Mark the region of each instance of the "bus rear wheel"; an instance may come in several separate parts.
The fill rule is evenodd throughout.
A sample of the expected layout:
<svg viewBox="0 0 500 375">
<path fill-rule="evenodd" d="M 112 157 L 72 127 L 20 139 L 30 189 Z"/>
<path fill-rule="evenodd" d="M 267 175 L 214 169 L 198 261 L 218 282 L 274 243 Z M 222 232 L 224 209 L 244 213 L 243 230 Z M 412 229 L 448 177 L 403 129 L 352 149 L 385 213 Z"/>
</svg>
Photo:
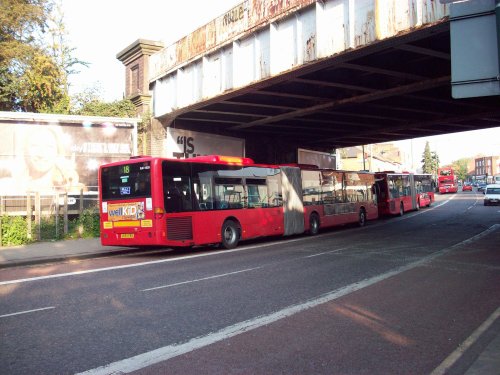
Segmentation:
<svg viewBox="0 0 500 375">
<path fill-rule="evenodd" d="M 310 216 L 309 223 L 309 234 L 311 235 L 315 235 L 319 233 L 320 221 L 318 214 L 314 213 L 313 212 Z"/>
<path fill-rule="evenodd" d="M 365 226 L 366 222 L 366 213 L 365 209 L 361 208 L 359 214 L 359 218 L 358 223 L 360 227 L 361 227 Z"/>
<path fill-rule="evenodd" d="M 238 244 L 240 236 L 240 228 L 238 224 L 232 220 L 226 220 L 223 225 L 221 231 L 222 245 L 227 249 L 231 249 L 235 248 Z"/>
</svg>

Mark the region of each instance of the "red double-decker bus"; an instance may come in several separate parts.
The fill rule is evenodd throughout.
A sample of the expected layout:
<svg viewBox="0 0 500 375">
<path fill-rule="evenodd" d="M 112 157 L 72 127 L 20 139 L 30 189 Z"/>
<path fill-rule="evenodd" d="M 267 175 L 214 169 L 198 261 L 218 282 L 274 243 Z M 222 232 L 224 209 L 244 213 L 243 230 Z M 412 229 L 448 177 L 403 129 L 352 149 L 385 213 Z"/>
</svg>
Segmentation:
<svg viewBox="0 0 500 375">
<path fill-rule="evenodd" d="M 379 212 L 380 215 L 398 215 L 402 216 L 405 212 L 413 210 L 418 210 L 422 207 L 429 207 L 434 201 L 434 182 L 431 174 L 394 173 L 396 172 L 380 172 L 375 174 L 377 186 L 377 196 Z"/>
<path fill-rule="evenodd" d="M 458 190 L 458 184 L 457 177 L 454 173 L 453 168 L 449 167 L 438 168 L 438 189 L 441 194 L 450 193 L 456 193 Z"/>
<path fill-rule="evenodd" d="M 378 218 L 377 204 L 374 193 L 375 174 L 359 172 L 338 171 L 299 165 L 255 165 L 251 159 L 221 156 L 204 156 L 181 160 L 150 157 L 138 157 L 101 166 L 99 172 L 99 187 L 101 222 L 101 241 L 103 245 L 136 246 L 156 245 L 172 247 L 181 247 L 210 244 L 221 244 L 227 248 L 235 248 L 239 241 L 264 236 L 289 235 L 307 232 L 317 234 L 320 228 L 356 222 L 363 226 L 367 220 Z"/>
</svg>

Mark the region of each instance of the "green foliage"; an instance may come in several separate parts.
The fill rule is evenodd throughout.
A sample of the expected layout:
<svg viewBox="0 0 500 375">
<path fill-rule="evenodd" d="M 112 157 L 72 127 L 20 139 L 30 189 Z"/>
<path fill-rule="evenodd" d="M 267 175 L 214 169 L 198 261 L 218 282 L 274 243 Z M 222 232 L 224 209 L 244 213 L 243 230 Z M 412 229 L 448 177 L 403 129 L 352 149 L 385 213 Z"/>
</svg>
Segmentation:
<svg viewBox="0 0 500 375">
<path fill-rule="evenodd" d="M 51 79 L 50 74 L 54 73 L 53 67 L 47 56 L 43 56 L 39 35 L 45 32 L 47 25 L 47 18 L 51 10 L 52 3 L 48 0 L 2 0 L 0 4 L 0 77 L 0 110 L 32 110 L 31 105 L 39 106 L 33 97 L 29 98 L 25 97 L 28 93 L 32 93 L 40 87 L 44 89 L 42 96 L 53 90 L 47 80 Z M 34 76 L 42 73 L 40 77 Z"/>
<path fill-rule="evenodd" d="M 63 227 L 63 221 L 62 216 L 59 217 L 59 221 L 58 226 L 59 229 L 58 236 L 56 236 L 56 220 L 54 215 L 50 217 L 45 217 L 41 218 L 40 223 L 40 240 L 47 240 L 62 239 Z M 37 228 L 34 224 L 33 229 L 32 238 L 36 238 Z"/>
<path fill-rule="evenodd" d="M 66 100 L 67 95 L 62 84 L 63 78 L 63 74 L 52 58 L 42 53 L 36 53 L 24 68 L 23 79 L 19 80 L 17 85 L 18 95 L 16 106 L 24 111 L 48 113 L 53 112 L 53 108 L 58 106 L 61 101 Z"/>
<path fill-rule="evenodd" d="M 31 53 L 33 49 L 37 49 L 37 36 L 45 31 L 47 24 L 47 20 L 52 8 L 52 4 L 51 0 L 2 0 L 0 3 L 0 64 L 8 63 L 12 60 Z"/>
<path fill-rule="evenodd" d="M 431 173 L 433 172 L 432 163 L 432 154 L 431 154 L 429 142 L 426 142 L 425 148 L 422 157 L 422 167 L 423 173 Z"/>
<path fill-rule="evenodd" d="M 104 102 L 101 98 L 101 88 L 97 86 L 85 89 L 84 91 L 73 96 L 71 106 L 71 114 L 77 115 L 92 116 L 115 117 L 120 117 L 125 118 L 136 117 L 136 107 L 130 100 L 126 99 L 110 102 Z"/>
<path fill-rule="evenodd" d="M 56 220 L 55 216 L 42 218 L 40 224 L 40 234 L 41 240 L 54 240 L 84 238 L 95 238 L 100 236 L 100 222 L 99 213 L 94 209 L 86 209 L 79 216 L 68 221 L 68 234 L 64 236 L 64 221 L 61 214 L 57 223 L 58 229 L 56 233 Z M 28 238 L 27 231 L 27 221 L 25 217 L 19 216 L 3 216 L 1 221 L 2 241 L 2 246 L 9 246 L 27 244 L 33 241 Z M 38 229 L 34 224 L 32 227 L 32 239 L 35 239 Z"/>
<path fill-rule="evenodd" d="M 81 108 L 74 113 L 80 115 L 93 116 L 116 117 L 135 117 L 136 113 L 136 109 L 134 104 L 130 100 L 124 99 L 122 100 L 116 101 L 108 103 L 98 100 L 94 100 L 84 104 Z"/>
<path fill-rule="evenodd" d="M 9 246 L 26 244 L 30 242 L 27 235 L 27 223 L 25 218 L 20 216 L 1 216 L 2 245 L 5 246 Z"/>
<path fill-rule="evenodd" d="M 436 152 L 431 152 L 429 142 L 426 142 L 425 148 L 423 153 L 421 163 L 422 161 L 422 169 L 423 173 L 437 174 L 437 171 L 439 167 L 439 158 Z"/>
<path fill-rule="evenodd" d="M 87 64 L 74 58 L 70 55 L 75 50 L 68 47 L 65 39 L 66 31 L 64 27 L 62 9 L 58 0 L 1 0 L 0 5 L 0 110 L 60 113 L 69 113 L 68 76 L 77 72 L 74 67 L 78 65 Z"/>
<path fill-rule="evenodd" d="M 440 161 L 437 152 L 433 152 L 431 153 L 432 165 L 432 172 L 433 174 L 437 174 L 438 169 L 440 165 Z"/>
<path fill-rule="evenodd" d="M 68 234 L 67 238 L 92 238 L 99 237 L 100 233 L 100 222 L 99 213 L 92 209 L 86 209 L 75 219 L 70 222 L 69 227 Z"/>
<path fill-rule="evenodd" d="M 467 179 L 468 171 L 468 166 L 472 159 L 464 158 L 460 159 L 452 162 L 452 167 L 459 180 L 465 181 Z"/>
</svg>

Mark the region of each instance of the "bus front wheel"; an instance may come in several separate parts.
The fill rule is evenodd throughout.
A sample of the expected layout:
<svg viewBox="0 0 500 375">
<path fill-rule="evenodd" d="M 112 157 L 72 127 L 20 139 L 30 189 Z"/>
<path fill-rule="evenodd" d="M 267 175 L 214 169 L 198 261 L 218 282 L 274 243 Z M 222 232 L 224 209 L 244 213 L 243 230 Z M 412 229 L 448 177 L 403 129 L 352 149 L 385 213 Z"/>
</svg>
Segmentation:
<svg viewBox="0 0 500 375">
<path fill-rule="evenodd" d="M 240 229 L 237 223 L 232 220 L 226 220 L 223 225 L 221 231 L 222 245 L 227 249 L 231 249 L 235 248 L 238 244 L 240 235 Z"/>
<path fill-rule="evenodd" d="M 309 233 L 310 235 L 314 235 L 318 234 L 320 225 L 320 221 L 319 217 L 316 213 L 312 213 L 310 216 L 309 224 Z"/>
</svg>

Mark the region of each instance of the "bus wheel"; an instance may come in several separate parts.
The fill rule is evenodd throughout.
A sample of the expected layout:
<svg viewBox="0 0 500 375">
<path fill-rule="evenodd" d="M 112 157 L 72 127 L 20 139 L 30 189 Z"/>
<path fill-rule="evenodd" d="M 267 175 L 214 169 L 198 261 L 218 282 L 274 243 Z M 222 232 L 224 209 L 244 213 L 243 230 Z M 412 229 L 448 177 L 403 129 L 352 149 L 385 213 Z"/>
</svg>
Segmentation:
<svg viewBox="0 0 500 375">
<path fill-rule="evenodd" d="M 238 243 L 240 234 L 240 229 L 238 225 L 232 220 L 226 220 L 222 227 L 221 235 L 222 241 L 222 245 L 227 249 L 232 249 L 236 247 Z"/>
<path fill-rule="evenodd" d="M 360 227 L 361 227 L 365 226 L 366 222 L 366 211 L 362 208 L 359 213 L 359 218 L 358 223 Z"/>
<path fill-rule="evenodd" d="M 310 235 L 314 235 L 318 234 L 320 225 L 320 221 L 319 217 L 316 213 L 312 213 L 310 216 L 309 223 L 309 233 Z"/>
<path fill-rule="evenodd" d="M 403 216 L 404 214 L 404 207 L 402 202 L 400 205 L 400 207 L 399 216 Z"/>
</svg>

